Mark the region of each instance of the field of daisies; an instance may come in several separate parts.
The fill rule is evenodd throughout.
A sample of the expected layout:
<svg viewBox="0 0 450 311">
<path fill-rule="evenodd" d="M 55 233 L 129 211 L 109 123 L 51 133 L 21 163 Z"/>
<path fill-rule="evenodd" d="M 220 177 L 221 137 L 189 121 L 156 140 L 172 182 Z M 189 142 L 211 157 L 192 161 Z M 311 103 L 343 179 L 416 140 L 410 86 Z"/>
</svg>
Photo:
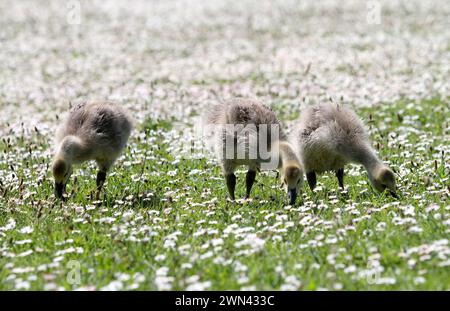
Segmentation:
<svg viewBox="0 0 450 311">
<path fill-rule="evenodd" d="M 194 0 L 116 1 L 41 1 L 0 1 L 0 267 L 0 290 L 450 290 L 450 49 L 450 1 L 359 1 L 271 1 L 244 0 L 235 2 Z M 275 171 L 259 173 L 251 201 L 228 202 L 226 187 L 214 157 L 195 145 L 195 127 L 214 102 L 236 96 L 258 98 L 276 111 L 288 131 L 304 106 L 320 102 L 340 102 L 352 106 L 367 125 L 374 145 L 381 158 L 397 172 L 400 200 L 373 192 L 362 167 L 353 165 L 346 168 L 346 190 L 340 190 L 333 173 L 320 176 L 314 193 L 305 185 L 296 206 L 288 206 Z M 137 122 L 128 146 L 110 174 L 100 201 L 95 199 L 95 163 L 78 166 L 68 186 L 69 200 L 63 204 L 54 199 L 51 165 L 54 131 L 71 106 L 84 100 L 114 100 L 129 109 Z M 244 197 L 245 169 L 238 171 L 237 197 Z"/>
</svg>

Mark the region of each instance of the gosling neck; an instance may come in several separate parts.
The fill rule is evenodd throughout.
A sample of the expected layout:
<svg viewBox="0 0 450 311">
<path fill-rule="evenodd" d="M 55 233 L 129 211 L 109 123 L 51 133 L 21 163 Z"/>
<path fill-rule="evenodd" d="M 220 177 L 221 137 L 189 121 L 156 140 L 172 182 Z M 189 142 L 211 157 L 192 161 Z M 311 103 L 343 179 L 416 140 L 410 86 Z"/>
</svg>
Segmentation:
<svg viewBox="0 0 450 311">
<path fill-rule="evenodd" d="M 81 139 L 75 136 L 71 135 L 65 137 L 60 143 L 59 148 L 56 155 L 57 158 L 62 158 L 70 163 L 74 163 L 82 161 L 88 156 L 86 147 L 83 143 Z"/>
<path fill-rule="evenodd" d="M 278 146 L 279 146 L 279 159 L 278 168 L 280 168 L 289 164 L 291 164 L 300 167 L 300 163 L 292 147 L 289 143 L 285 142 L 280 142 Z"/>
<path fill-rule="evenodd" d="M 360 150 L 356 155 L 358 160 L 365 168 L 370 175 L 373 175 L 373 172 L 379 167 L 383 165 L 382 161 L 379 159 L 375 151 L 372 147 L 367 144 L 364 144 Z"/>
</svg>

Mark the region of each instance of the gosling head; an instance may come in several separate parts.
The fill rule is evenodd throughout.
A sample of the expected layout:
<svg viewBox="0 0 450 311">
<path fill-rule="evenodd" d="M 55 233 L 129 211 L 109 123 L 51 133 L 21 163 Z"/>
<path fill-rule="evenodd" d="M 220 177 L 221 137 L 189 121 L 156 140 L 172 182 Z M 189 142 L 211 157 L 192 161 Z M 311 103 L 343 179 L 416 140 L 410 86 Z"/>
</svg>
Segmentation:
<svg viewBox="0 0 450 311">
<path fill-rule="evenodd" d="M 394 172 L 388 167 L 384 165 L 378 167 L 374 170 L 373 174 L 369 174 L 369 178 L 373 187 L 380 192 L 387 190 L 393 197 L 398 198 L 396 186 L 396 181 Z"/>
<path fill-rule="evenodd" d="M 72 167 L 71 163 L 68 163 L 65 159 L 59 158 L 58 158 L 54 160 L 52 168 L 54 178 L 55 182 L 55 187 L 54 192 L 56 197 L 61 199 L 65 190 L 66 185 L 69 178 L 72 173 Z"/>
<path fill-rule="evenodd" d="M 301 169 L 298 165 L 294 164 L 283 165 L 281 172 L 281 178 L 283 185 L 288 197 L 289 203 L 291 205 L 295 204 L 296 199 L 298 194 L 301 190 L 301 188 L 303 181 L 303 173 Z"/>
</svg>

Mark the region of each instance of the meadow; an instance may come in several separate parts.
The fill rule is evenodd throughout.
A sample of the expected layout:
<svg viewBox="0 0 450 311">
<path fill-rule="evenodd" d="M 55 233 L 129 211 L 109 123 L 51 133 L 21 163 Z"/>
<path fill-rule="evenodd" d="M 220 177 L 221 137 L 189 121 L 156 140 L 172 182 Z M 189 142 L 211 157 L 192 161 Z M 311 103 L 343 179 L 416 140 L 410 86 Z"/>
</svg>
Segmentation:
<svg viewBox="0 0 450 311">
<path fill-rule="evenodd" d="M 0 21 L 0 238 L 0 290 L 436 290 L 450 290 L 450 87 L 449 83 L 450 35 L 445 26 L 450 7 L 445 1 L 429 6 L 418 1 L 382 3 L 383 13 L 380 25 L 367 23 L 366 6 L 358 1 L 311 3 L 288 1 L 278 3 L 243 1 L 232 7 L 221 1 L 126 2 L 81 2 L 81 23 L 71 23 L 71 8 L 54 1 L 41 1 L 31 9 L 21 2 L 0 5 L 11 13 Z M 226 185 L 213 155 L 186 154 L 182 149 L 202 114 L 217 100 L 234 96 L 256 97 L 272 107 L 289 131 L 303 106 L 318 102 L 331 101 L 349 104 L 366 123 L 373 144 L 382 159 L 392 167 L 398 176 L 399 200 L 373 191 L 362 167 L 350 164 L 346 169 L 345 190 L 340 190 L 333 173 L 321 175 L 314 193 L 305 184 L 295 206 L 288 205 L 275 170 L 258 173 L 251 200 L 227 201 Z M 73 103 L 96 98 L 118 101 L 128 108 L 137 122 L 128 145 L 109 176 L 101 200 L 95 200 L 95 169 L 94 162 L 77 167 L 68 186 L 69 199 L 63 203 L 54 198 L 51 172 L 52 138 L 57 125 Z M 238 170 L 237 198 L 244 197 L 245 170 Z"/>
</svg>

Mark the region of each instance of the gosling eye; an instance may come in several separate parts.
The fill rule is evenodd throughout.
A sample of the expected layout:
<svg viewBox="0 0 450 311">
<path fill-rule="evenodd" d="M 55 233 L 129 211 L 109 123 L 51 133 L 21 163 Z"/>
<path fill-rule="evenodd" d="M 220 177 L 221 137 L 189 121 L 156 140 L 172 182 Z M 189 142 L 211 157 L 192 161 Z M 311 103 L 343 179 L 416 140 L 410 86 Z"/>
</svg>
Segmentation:
<svg viewBox="0 0 450 311">
<path fill-rule="evenodd" d="M 301 182 L 300 178 L 297 182 L 297 185 L 300 184 L 300 180 Z"/>
</svg>

